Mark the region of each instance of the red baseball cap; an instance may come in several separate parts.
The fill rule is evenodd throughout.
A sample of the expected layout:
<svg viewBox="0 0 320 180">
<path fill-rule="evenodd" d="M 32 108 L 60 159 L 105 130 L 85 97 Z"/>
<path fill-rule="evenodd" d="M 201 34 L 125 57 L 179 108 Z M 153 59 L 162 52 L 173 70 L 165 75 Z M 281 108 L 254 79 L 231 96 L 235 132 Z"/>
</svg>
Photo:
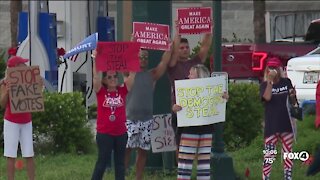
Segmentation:
<svg viewBox="0 0 320 180">
<path fill-rule="evenodd" d="M 19 64 L 25 63 L 29 61 L 28 59 L 25 59 L 21 57 L 17 56 L 13 56 L 9 58 L 7 62 L 7 67 L 14 67 L 18 65 Z"/>
<path fill-rule="evenodd" d="M 272 57 L 274 58 L 271 58 L 267 61 L 266 66 L 269 67 L 282 67 L 282 62 L 276 57 Z"/>
</svg>

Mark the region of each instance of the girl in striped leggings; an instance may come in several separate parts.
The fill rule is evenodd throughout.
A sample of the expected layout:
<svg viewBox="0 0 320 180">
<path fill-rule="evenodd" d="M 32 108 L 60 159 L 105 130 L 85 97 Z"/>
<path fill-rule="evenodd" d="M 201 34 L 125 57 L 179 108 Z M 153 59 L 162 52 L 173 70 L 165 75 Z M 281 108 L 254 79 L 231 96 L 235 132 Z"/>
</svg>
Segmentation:
<svg viewBox="0 0 320 180">
<path fill-rule="evenodd" d="M 192 172 L 193 160 L 197 158 L 197 180 L 210 180 L 210 168 L 211 150 L 212 144 L 213 124 L 209 124 L 211 125 L 195 126 L 185 127 L 181 127 L 177 130 L 181 133 L 181 137 L 179 146 L 178 163 L 178 175 L 177 180 L 190 180 Z M 210 77 L 210 74 L 207 68 L 203 64 L 194 65 L 190 70 L 188 78 L 190 79 Z M 175 103 L 172 108 L 173 112 L 179 111 L 183 108 Z M 229 94 L 225 93 L 222 97 L 227 99 Z"/>
<path fill-rule="evenodd" d="M 276 145 L 278 140 L 280 140 L 282 144 L 282 153 L 286 152 L 287 153 L 292 152 L 292 146 L 296 130 L 295 129 L 295 119 L 291 118 L 290 115 L 288 106 L 290 97 L 296 103 L 296 98 L 295 91 L 293 87 L 290 79 L 283 77 L 282 64 L 280 60 L 276 58 L 270 58 L 266 65 L 264 80 L 260 86 L 260 94 L 261 98 L 264 103 L 265 112 L 264 142 L 265 148 L 263 151 L 264 157 L 263 166 L 263 170 L 262 179 L 267 180 L 270 178 L 271 168 L 277 154 L 281 154 L 276 151 Z M 287 158 L 283 162 L 284 168 L 284 180 L 292 180 L 292 167 L 293 163 L 291 159 Z"/>
</svg>

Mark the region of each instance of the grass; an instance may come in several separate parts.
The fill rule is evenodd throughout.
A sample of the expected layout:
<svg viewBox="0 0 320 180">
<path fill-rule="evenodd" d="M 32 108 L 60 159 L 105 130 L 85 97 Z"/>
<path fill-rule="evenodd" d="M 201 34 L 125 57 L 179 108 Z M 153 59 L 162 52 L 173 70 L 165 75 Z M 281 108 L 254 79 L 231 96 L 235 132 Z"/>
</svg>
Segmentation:
<svg viewBox="0 0 320 180">
<path fill-rule="evenodd" d="M 97 156 L 96 152 L 85 155 L 64 154 L 54 155 L 36 155 L 36 178 L 39 180 L 85 180 L 90 179 Z M 261 134 L 249 146 L 234 152 L 228 153 L 233 159 L 234 168 L 239 180 L 249 179 L 252 180 L 261 179 L 262 168 L 263 144 L 263 138 Z M 294 144 L 293 151 L 297 152 L 305 150 L 312 154 L 319 143 L 320 145 L 319 134 L 319 130 L 314 129 L 314 116 L 309 116 L 303 121 L 298 123 L 298 136 L 297 143 Z M 306 177 L 305 175 L 308 166 L 304 165 L 299 160 L 294 160 L 293 178 L 299 180 L 315 180 L 320 179 L 320 173 L 313 177 Z M 176 179 L 176 171 L 170 173 L 162 171 L 154 171 L 146 170 L 144 179 L 151 180 L 172 180 Z M 283 169 L 280 154 L 278 155 L 272 169 L 271 175 L 271 179 L 283 179 Z M 0 156 L 0 180 L 5 180 L 5 159 Z M 22 170 L 17 170 L 16 177 L 17 180 L 26 180 L 26 172 L 24 167 Z M 105 173 L 104 179 L 109 180 L 114 179 L 114 172 Z M 125 178 L 129 180 L 134 180 L 135 173 L 132 169 Z M 249 168 L 250 174 L 248 178 L 244 176 L 246 168 Z M 157 156 L 148 159 L 151 160 L 157 161 Z M 278 146 L 278 152 L 281 152 Z"/>
<path fill-rule="evenodd" d="M 247 147 L 228 154 L 233 158 L 235 172 L 239 177 L 239 179 L 246 179 L 244 174 L 247 168 L 249 168 L 250 174 L 247 179 L 253 180 L 262 178 L 262 170 L 263 152 L 262 154 L 263 146 L 263 137 L 264 136 L 260 135 Z M 309 154 L 314 154 L 316 146 L 320 144 L 319 136 L 320 132 L 315 129 L 314 122 L 315 116 L 308 116 L 302 121 L 297 121 L 298 127 L 298 131 L 297 142 L 293 146 L 293 152 L 299 152 L 305 150 L 309 152 Z M 308 177 L 305 175 L 307 171 L 308 166 L 304 164 L 299 160 L 294 160 L 293 173 L 293 178 L 300 180 L 315 180 L 320 179 L 320 173 L 312 177 Z M 278 142 L 277 150 L 278 154 L 272 168 L 270 179 L 283 179 L 283 167 L 281 153 L 280 155 L 281 149 L 280 142 Z"/>
</svg>

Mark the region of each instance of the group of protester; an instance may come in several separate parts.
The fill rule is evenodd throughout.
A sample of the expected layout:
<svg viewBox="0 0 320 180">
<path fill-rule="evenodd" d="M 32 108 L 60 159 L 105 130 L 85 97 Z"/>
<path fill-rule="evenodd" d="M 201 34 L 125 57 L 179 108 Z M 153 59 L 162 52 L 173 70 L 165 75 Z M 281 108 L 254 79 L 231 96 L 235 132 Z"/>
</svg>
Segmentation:
<svg viewBox="0 0 320 180">
<path fill-rule="evenodd" d="M 114 152 L 115 180 L 125 180 L 125 172 L 128 167 L 132 150 L 137 150 L 136 169 L 136 180 L 142 180 L 147 158 L 147 153 L 151 148 L 151 137 L 153 121 L 153 94 L 155 85 L 158 79 L 166 72 L 168 73 L 172 91 L 172 123 L 176 133 L 178 169 L 177 179 L 191 179 L 193 160 L 198 159 L 197 174 L 197 179 L 210 179 L 210 165 L 213 125 L 195 126 L 178 128 L 176 112 L 183 108 L 176 103 L 174 81 L 185 79 L 205 78 L 210 76 L 209 70 L 203 65 L 212 42 L 212 33 L 205 34 L 202 40 L 199 53 L 190 59 L 190 47 L 187 39 L 181 38 L 177 30 L 170 50 L 165 51 L 159 64 L 154 69 L 148 69 L 148 63 L 149 55 L 147 50 L 141 49 L 139 53 L 141 72 L 133 72 L 123 73 L 124 83 L 119 86 L 118 79 L 121 73 L 113 71 L 98 72 L 93 64 L 93 88 L 96 94 L 97 102 L 97 128 L 96 141 L 98 148 L 98 157 L 92 175 L 92 180 L 101 180 L 108 164 L 111 164 L 111 153 Z M 282 152 L 292 152 L 292 146 L 295 135 L 295 120 L 290 115 L 288 108 L 288 98 L 296 100 L 296 95 L 290 79 L 284 77 L 281 62 L 276 58 L 271 58 L 266 65 L 264 80 L 260 86 L 260 96 L 265 106 L 265 122 L 264 126 L 265 152 L 274 152 L 278 138 L 282 143 Z M 20 143 L 22 155 L 27 160 L 27 173 L 30 180 L 35 179 L 35 171 L 33 158 L 34 154 L 33 147 L 31 113 L 21 113 L 15 114 L 11 112 L 9 98 L 10 83 L 6 76 L 1 82 L 1 106 L 5 108 L 4 121 L 4 155 L 7 159 L 7 174 L 8 180 L 14 180 L 15 169 L 14 165 L 17 154 L 18 144 Z M 269 179 L 272 165 L 267 159 L 275 156 L 275 153 L 264 153 L 262 179 Z M 24 66 L 28 60 L 15 56 L 7 60 L 7 68 Z M 286 180 L 292 179 L 292 167 L 293 163 L 291 159 L 284 159 L 284 176 Z M 229 95 L 225 93 L 221 96 L 227 100 Z M 95 64 L 95 50 L 92 55 L 93 60 Z"/>
<path fill-rule="evenodd" d="M 205 60 L 212 41 L 212 33 L 203 35 L 200 51 L 194 58 L 190 59 L 190 47 L 187 39 L 181 38 L 177 30 L 173 42 L 169 51 L 165 51 L 159 64 L 154 69 L 148 69 L 148 51 L 142 48 L 139 52 L 141 72 L 129 72 L 123 74 L 124 82 L 122 85 L 118 85 L 118 72 L 110 71 L 99 74 L 94 67 L 93 79 L 94 89 L 97 94 L 97 134 L 96 139 L 98 146 L 98 157 L 92 179 L 102 179 L 102 178 L 108 163 L 110 165 L 112 149 L 114 151 L 115 179 L 120 180 L 125 179 L 125 172 L 128 167 L 132 150 L 137 150 L 136 169 L 136 180 L 142 180 L 147 157 L 147 151 L 151 149 L 151 137 L 153 122 L 153 94 L 155 85 L 158 80 L 167 70 L 172 88 L 173 112 L 173 116 L 176 117 L 175 113 L 182 108 L 179 105 L 175 104 L 174 81 L 188 78 L 192 79 L 197 78 L 210 77 L 209 71 L 203 64 Z M 179 148 L 178 169 L 178 179 L 190 179 L 192 170 L 193 159 L 201 146 L 211 147 L 211 141 L 206 140 L 208 135 L 212 140 L 212 132 L 213 130 L 211 126 L 206 127 L 207 131 L 204 132 L 200 129 L 194 132 L 192 128 L 183 130 L 177 128 L 177 119 L 173 118 L 173 125 L 177 132 L 177 141 L 179 144 L 180 134 L 182 134 L 182 140 Z M 210 148 L 206 148 L 207 152 L 203 152 L 199 158 L 205 163 L 199 171 L 198 176 L 202 176 L 202 179 L 210 179 Z M 184 148 L 191 149 L 194 151 L 189 156 Z M 183 145 L 193 143 L 193 147 Z M 198 142 L 204 141 L 199 147 Z M 95 58 L 96 52 L 94 52 L 92 57 Z M 190 138 L 183 138 L 185 136 L 190 136 Z M 102 76 L 102 79 L 98 78 Z"/>
</svg>

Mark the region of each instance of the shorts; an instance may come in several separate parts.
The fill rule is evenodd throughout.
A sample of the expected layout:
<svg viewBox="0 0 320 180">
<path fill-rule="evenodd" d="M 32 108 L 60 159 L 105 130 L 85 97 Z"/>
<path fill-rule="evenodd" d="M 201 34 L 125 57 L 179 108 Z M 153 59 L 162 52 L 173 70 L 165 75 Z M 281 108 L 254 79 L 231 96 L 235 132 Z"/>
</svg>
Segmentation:
<svg viewBox="0 0 320 180">
<path fill-rule="evenodd" d="M 129 148 L 139 148 L 145 150 L 150 150 L 151 148 L 151 136 L 153 124 L 153 119 L 147 121 L 141 122 L 143 121 L 135 121 L 127 120 L 126 122 L 128 137 L 128 139 L 126 147 Z"/>
<path fill-rule="evenodd" d="M 6 157 L 15 158 L 17 157 L 18 145 L 20 141 L 20 144 L 22 157 L 32 157 L 34 156 L 33 143 L 32 126 L 32 122 L 31 122 L 24 124 L 19 124 L 11 122 L 5 119 L 4 120 L 4 125 L 3 129 L 4 137 L 4 156 Z"/>
</svg>

